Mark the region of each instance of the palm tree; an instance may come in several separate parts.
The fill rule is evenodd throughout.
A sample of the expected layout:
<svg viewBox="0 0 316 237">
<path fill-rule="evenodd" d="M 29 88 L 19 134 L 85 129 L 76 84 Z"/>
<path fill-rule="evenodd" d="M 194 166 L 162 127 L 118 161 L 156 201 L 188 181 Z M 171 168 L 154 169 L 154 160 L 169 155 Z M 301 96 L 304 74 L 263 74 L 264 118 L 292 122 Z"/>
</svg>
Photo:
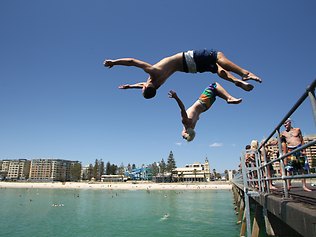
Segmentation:
<svg viewBox="0 0 316 237">
<path fill-rule="evenodd" d="M 194 168 L 193 172 L 195 179 L 194 177 L 194 181 L 196 181 L 196 176 L 197 170 L 195 169 Z"/>
<path fill-rule="evenodd" d="M 216 176 L 217 172 L 216 174 L 216 169 L 213 169 L 214 179 L 216 179 L 216 178 L 217 174 Z"/>
</svg>

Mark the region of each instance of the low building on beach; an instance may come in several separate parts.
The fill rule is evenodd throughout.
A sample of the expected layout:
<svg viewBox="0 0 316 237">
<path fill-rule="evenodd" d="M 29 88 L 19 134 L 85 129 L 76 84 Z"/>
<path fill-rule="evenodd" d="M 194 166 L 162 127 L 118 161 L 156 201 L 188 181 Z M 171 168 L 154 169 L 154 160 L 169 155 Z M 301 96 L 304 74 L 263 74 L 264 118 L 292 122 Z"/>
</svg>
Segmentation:
<svg viewBox="0 0 316 237">
<path fill-rule="evenodd" d="M 192 164 L 188 164 L 184 167 L 176 168 L 172 170 L 172 178 L 173 182 L 207 182 L 211 181 L 211 176 L 209 163 L 207 157 L 204 164 L 199 163 L 201 162 L 196 162 Z"/>
</svg>

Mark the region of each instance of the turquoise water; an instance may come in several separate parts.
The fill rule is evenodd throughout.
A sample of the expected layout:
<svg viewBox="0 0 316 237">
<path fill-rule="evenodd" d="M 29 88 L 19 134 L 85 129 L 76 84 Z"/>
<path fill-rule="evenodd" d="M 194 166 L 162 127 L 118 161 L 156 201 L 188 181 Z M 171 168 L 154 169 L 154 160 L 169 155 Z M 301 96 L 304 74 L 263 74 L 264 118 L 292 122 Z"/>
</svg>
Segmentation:
<svg viewBox="0 0 316 237">
<path fill-rule="evenodd" d="M 0 236 L 21 237 L 25 236 L 40 237 L 72 237 L 125 236 L 130 236 L 171 237 L 175 236 L 188 237 L 196 236 L 219 237 L 238 237 L 240 225 L 236 225 L 236 217 L 234 213 L 232 192 L 228 190 L 220 190 L 152 191 L 148 192 L 144 191 L 76 190 L 42 189 L 0 189 L 0 225 Z"/>
</svg>

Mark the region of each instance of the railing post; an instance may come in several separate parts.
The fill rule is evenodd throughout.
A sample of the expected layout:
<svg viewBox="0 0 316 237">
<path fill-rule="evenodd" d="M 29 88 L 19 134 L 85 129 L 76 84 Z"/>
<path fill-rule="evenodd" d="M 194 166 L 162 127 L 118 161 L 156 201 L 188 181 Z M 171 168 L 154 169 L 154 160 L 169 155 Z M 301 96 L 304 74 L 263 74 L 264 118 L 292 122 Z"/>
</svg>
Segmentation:
<svg viewBox="0 0 316 237">
<path fill-rule="evenodd" d="M 282 179 L 284 182 L 284 186 L 283 184 L 284 190 L 285 198 L 288 198 L 289 197 L 288 190 L 287 180 L 283 178 L 287 176 L 286 175 L 284 163 L 283 159 L 281 159 L 280 162 L 280 167 L 282 171 Z M 278 145 L 279 152 L 279 156 L 283 156 L 283 151 L 281 142 L 280 133 L 279 129 L 276 130 L 277 135 Z"/>
<path fill-rule="evenodd" d="M 261 173 L 261 161 L 258 150 L 257 149 L 255 153 L 256 167 L 257 176 L 258 184 L 258 188 L 261 192 L 262 191 L 262 187 L 261 180 L 262 182 Z"/>
</svg>

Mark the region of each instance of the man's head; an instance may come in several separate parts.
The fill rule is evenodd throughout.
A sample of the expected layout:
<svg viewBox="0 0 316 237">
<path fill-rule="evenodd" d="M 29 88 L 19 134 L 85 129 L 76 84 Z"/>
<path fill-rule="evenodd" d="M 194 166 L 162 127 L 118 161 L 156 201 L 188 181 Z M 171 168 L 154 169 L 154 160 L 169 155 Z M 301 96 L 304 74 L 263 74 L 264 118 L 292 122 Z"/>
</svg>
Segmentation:
<svg viewBox="0 0 316 237">
<path fill-rule="evenodd" d="M 289 118 L 284 122 L 284 126 L 287 130 L 291 128 L 291 119 Z"/>
<path fill-rule="evenodd" d="M 195 137 L 195 133 L 194 129 L 190 128 L 186 129 L 185 128 L 182 132 L 182 137 L 189 142 L 193 140 Z"/>
<path fill-rule="evenodd" d="M 151 84 L 146 84 L 148 85 L 144 85 L 142 91 L 142 95 L 143 93 L 144 98 L 148 99 L 153 98 L 156 94 L 156 88 Z"/>
<path fill-rule="evenodd" d="M 250 145 L 252 150 L 257 150 L 258 149 L 258 145 L 259 145 L 257 140 L 252 140 Z"/>
</svg>

